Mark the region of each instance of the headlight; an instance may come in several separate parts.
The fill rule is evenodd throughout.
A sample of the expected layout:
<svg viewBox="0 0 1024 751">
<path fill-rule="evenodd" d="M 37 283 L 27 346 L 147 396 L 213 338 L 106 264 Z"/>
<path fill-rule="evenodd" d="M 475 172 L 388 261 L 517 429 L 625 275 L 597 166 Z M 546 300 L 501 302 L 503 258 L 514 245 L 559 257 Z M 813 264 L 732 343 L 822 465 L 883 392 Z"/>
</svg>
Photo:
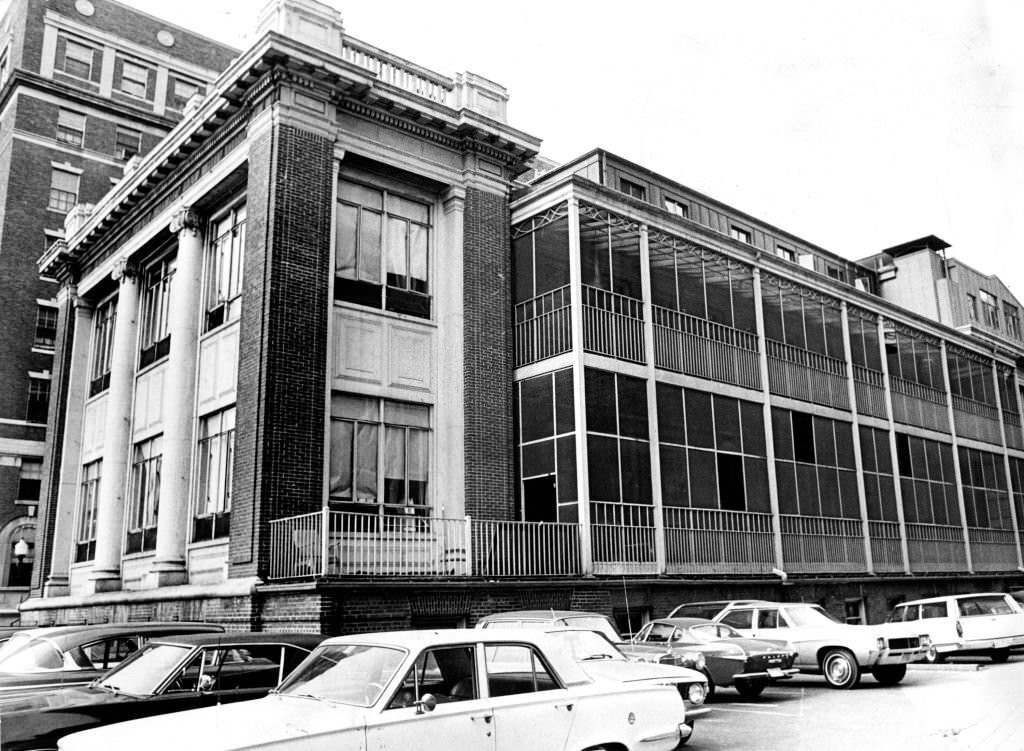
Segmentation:
<svg viewBox="0 0 1024 751">
<path fill-rule="evenodd" d="M 682 656 L 684 665 L 692 665 L 693 668 L 700 671 L 704 669 L 706 662 L 704 654 L 700 652 L 685 652 Z"/>
<path fill-rule="evenodd" d="M 882 637 L 877 637 L 877 649 L 880 651 L 884 651 L 886 647 L 886 640 Z"/>
<path fill-rule="evenodd" d="M 706 692 L 705 685 L 701 683 L 690 683 L 687 688 L 687 697 L 690 702 L 695 705 L 703 704 L 706 696 Z"/>
</svg>

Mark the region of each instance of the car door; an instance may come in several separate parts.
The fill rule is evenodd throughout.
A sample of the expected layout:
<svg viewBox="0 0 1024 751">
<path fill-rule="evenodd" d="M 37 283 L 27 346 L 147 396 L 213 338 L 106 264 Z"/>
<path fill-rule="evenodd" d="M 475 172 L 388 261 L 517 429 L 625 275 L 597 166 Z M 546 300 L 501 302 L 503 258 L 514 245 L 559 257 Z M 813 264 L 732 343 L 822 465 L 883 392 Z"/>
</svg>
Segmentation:
<svg viewBox="0 0 1024 751">
<path fill-rule="evenodd" d="M 1018 631 L 1014 628 L 1016 612 L 1007 601 L 1007 596 L 1000 594 L 984 594 L 957 598 L 957 606 L 959 610 L 959 620 L 963 634 L 963 639 L 969 647 L 990 648 L 1005 648 L 1011 646 L 1009 638 Z"/>
<path fill-rule="evenodd" d="M 484 648 L 486 678 L 494 720 L 496 751 L 563 751 L 572 726 L 575 703 L 535 647 L 524 644 L 486 644 Z"/>
<path fill-rule="evenodd" d="M 381 751 L 404 748 L 412 745 L 418 748 L 491 751 L 495 750 L 495 718 L 489 701 L 480 689 L 481 669 L 477 644 L 428 648 L 419 655 L 397 688 L 387 700 L 380 712 L 369 716 L 366 727 L 366 746 L 369 751 Z M 416 704 L 429 694 L 438 702 L 432 710 Z"/>
</svg>

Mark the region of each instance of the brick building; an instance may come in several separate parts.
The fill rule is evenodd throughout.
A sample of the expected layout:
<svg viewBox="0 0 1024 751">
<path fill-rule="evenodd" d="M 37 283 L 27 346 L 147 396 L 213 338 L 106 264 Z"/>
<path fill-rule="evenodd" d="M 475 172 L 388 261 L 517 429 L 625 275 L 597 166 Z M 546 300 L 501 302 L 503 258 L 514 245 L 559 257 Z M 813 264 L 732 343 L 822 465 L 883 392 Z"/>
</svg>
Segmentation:
<svg viewBox="0 0 1024 751">
<path fill-rule="evenodd" d="M 63 236 L 65 216 L 75 203 L 97 203 L 121 177 L 132 157 L 146 153 L 179 121 L 189 97 L 202 91 L 236 51 L 107 0 L 13 0 L 0 22 L 0 294 L 5 303 L 0 333 L 0 523 L 0 617 L 15 617 L 17 601 L 27 594 L 36 555 L 36 513 L 40 498 L 47 410 L 54 381 L 54 347 L 58 329 L 57 282 L 39 277 L 37 259 L 49 245 Z"/>
<path fill-rule="evenodd" d="M 896 303 L 891 262 L 855 263 L 600 149 L 539 172 L 538 140 L 506 123 L 506 90 L 470 72 L 447 78 L 349 36 L 336 12 L 312 0 L 274 0 L 261 12 L 259 40 L 228 67 L 203 102 L 94 208 L 81 211 L 39 264 L 69 292 L 59 298 L 50 453 L 43 480 L 47 547 L 37 596 L 21 606 L 25 620 L 201 617 L 243 627 L 346 631 L 473 622 L 482 613 L 521 607 L 589 608 L 623 616 L 660 615 L 682 600 L 750 596 L 819 600 L 848 620 L 877 620 L 893 601 L 954 589 L 993 589 L 1021 581 L 1024 474 L 1019 333 L 996 340 Z"/>
</svg>

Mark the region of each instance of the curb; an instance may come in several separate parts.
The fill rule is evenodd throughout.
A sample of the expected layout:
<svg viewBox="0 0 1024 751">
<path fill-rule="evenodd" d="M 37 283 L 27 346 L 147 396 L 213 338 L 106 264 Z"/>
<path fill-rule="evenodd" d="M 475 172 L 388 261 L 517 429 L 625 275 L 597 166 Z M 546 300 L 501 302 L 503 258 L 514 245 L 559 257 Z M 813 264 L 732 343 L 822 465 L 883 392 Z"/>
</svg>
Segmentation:
<svg viewBox="0 0 1024 751">
<path fill-rule="evenodd" d="M 980 663 L 953 663 L 948 662 L 936 664 L 916 663 L 908 665 L 911 670 L 933 671 L 975 672 L 985 669 L 987 665 Z"/>
</svg>

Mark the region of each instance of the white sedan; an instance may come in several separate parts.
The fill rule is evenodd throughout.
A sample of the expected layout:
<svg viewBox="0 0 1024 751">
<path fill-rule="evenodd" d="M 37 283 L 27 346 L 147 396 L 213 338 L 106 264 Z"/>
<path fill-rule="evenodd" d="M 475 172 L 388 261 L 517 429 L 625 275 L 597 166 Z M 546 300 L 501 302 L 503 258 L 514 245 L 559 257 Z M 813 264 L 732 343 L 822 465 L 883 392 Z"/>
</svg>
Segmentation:
<svg viewBox="0 0 1024 751">
<path fill-rule="evenodd" d="M 471 751 L 526 749 L 533 751 L 577 751 L 613 747 L 636 751 L 670 751 L 688 738 L 684 704 L 675 686 L 645 682 L 625 683 L 591 679 L 568 653 L 543 632 L 490 629 L 393 632 L 340 637 L 324 641 L 269 698 L 154 717 L 71 734 L 60 741 L 60 751 L 105 751 L 130 748 L 223 751 L 239 749 L 355 750 L 376 749 Z"/>
</svg>

